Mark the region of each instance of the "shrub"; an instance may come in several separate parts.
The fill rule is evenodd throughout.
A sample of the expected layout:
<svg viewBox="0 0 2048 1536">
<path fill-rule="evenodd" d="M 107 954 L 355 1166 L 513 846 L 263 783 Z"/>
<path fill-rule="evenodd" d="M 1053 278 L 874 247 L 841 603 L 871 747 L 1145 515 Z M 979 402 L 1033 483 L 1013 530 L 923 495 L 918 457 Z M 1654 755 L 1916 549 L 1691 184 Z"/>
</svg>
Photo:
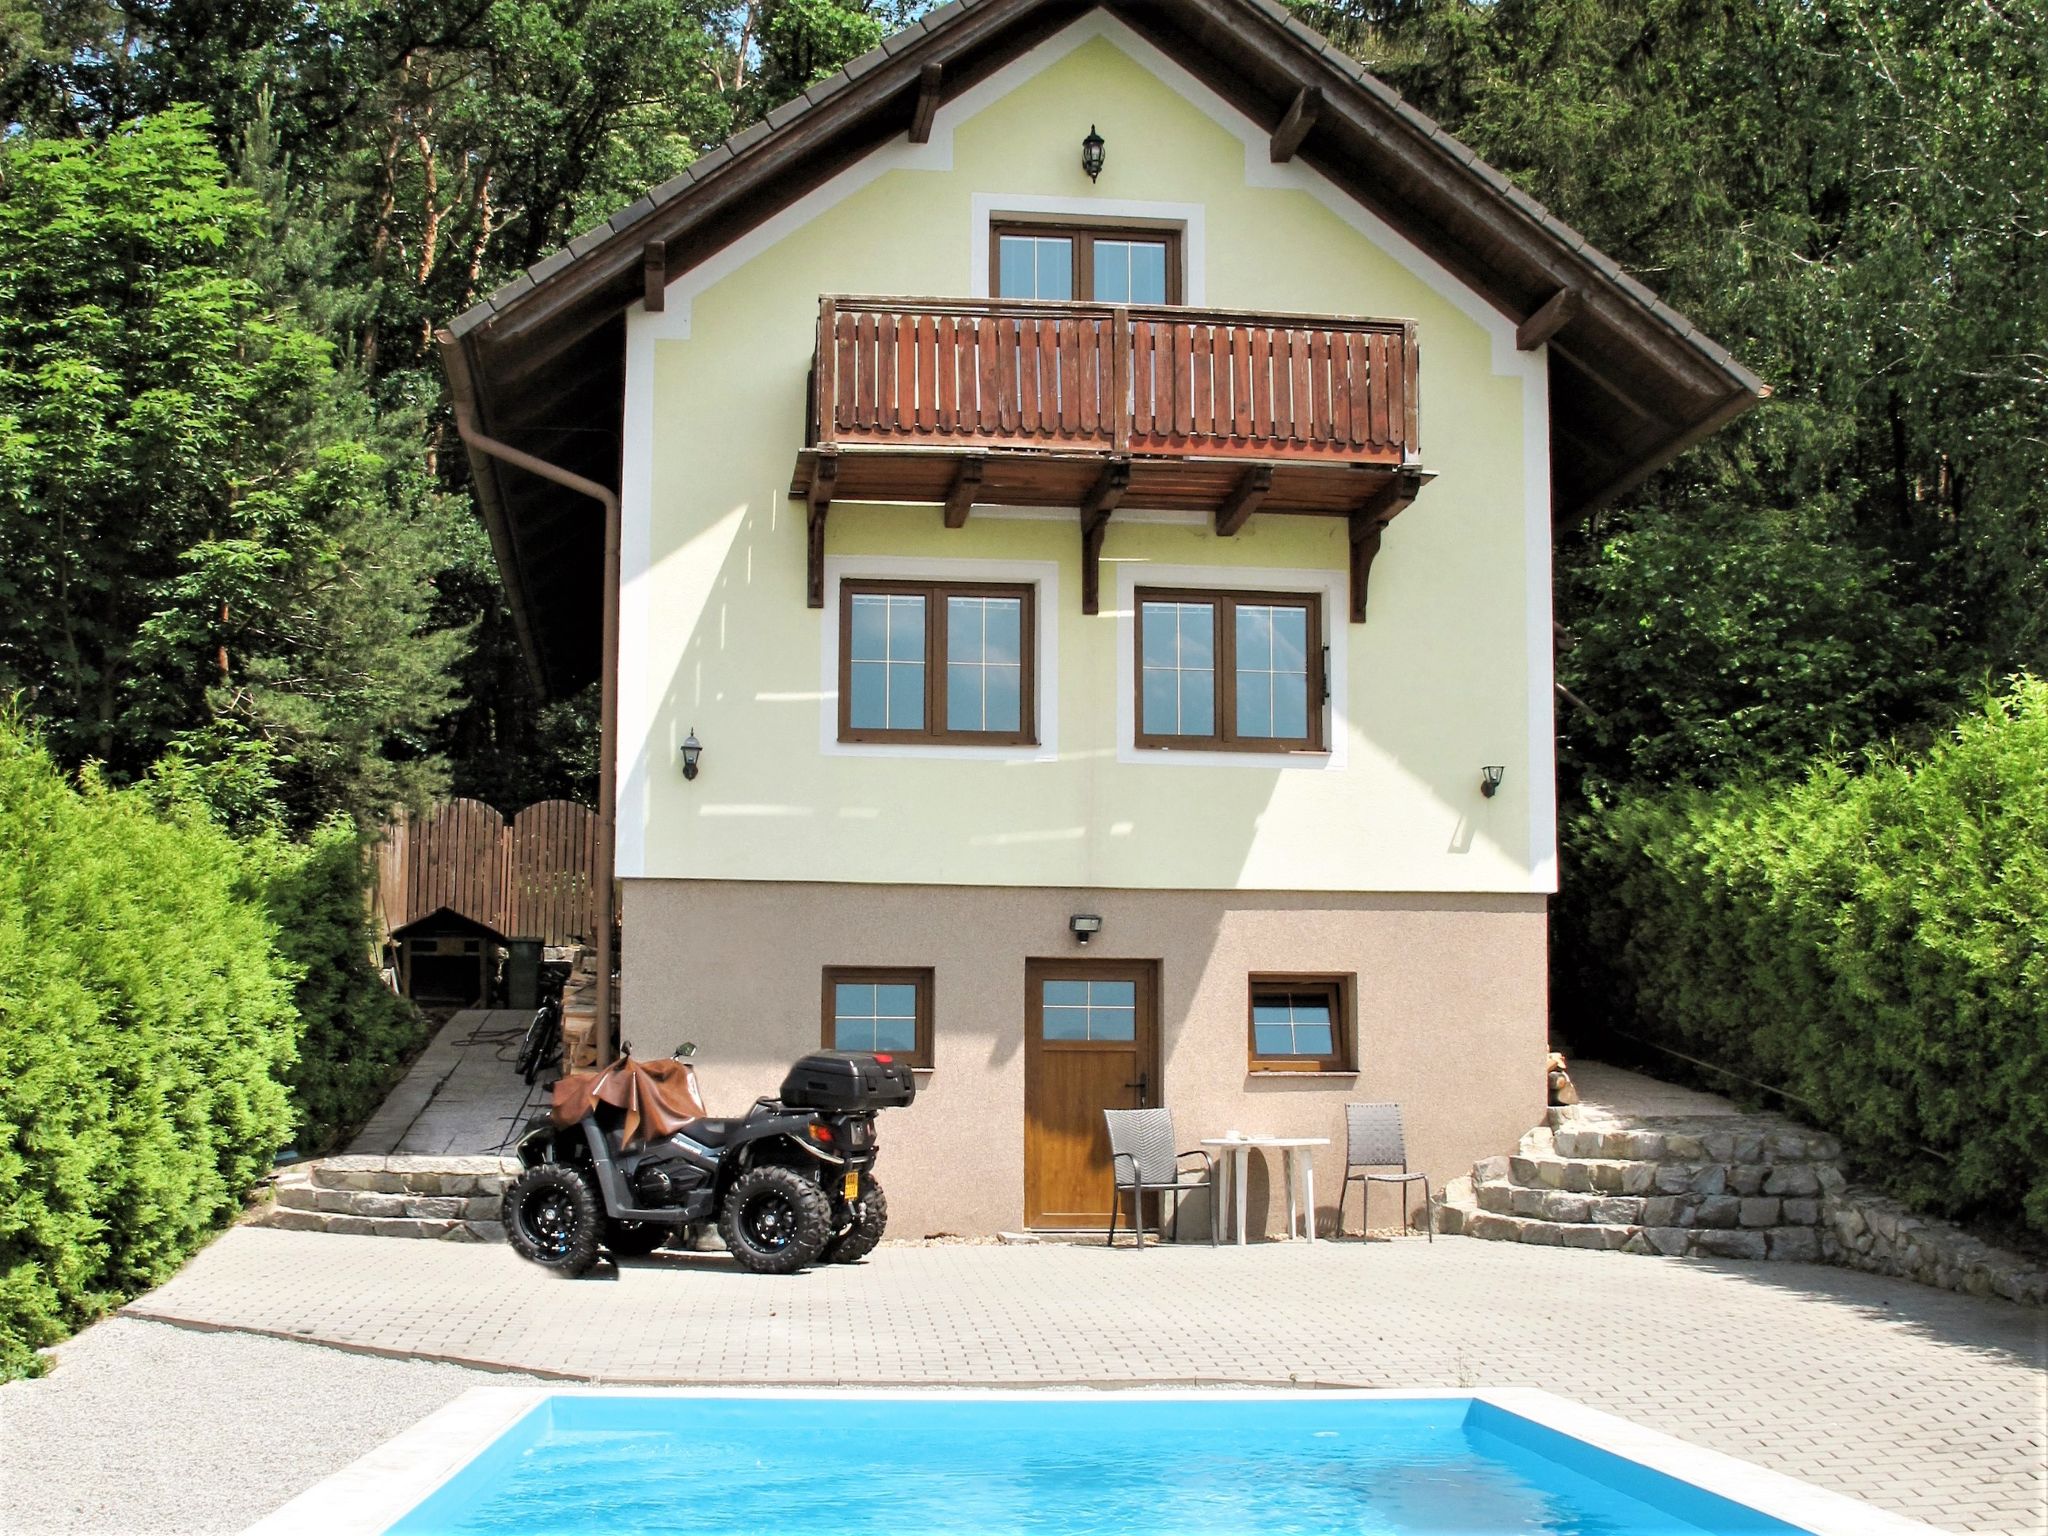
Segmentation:
<svg viewBox="0 0 2048 1536">
<path fill-rule="evenodd" d="M 1878 758 L 1856 772 L 1835 763 L 1816 767 L 1800 782 L 1647 796 L 1588 813 L 1577 826 L 1580 967 L 1607 1006 L 1642 1035 L 1783 1089 L 1905 1200 L 1942 1214 L 2017 1219 L 2048 1233 L 2048 683 L 2025 678 L 1921 756 Z"/>
<path fill-rule="evenodd" d="M 339 815 L 316 829 L 307 843 L 287 848 L 267 881 L 267 895 L 283 954 L 300 972 L 294 997 L 302 1028 L 297 1063 L 289 1079 L 299 1152 L 323 1153 L 373 1112 L 425 1037 L 425 1023 L 418 1009 L 386 988 L 371 963 L 372 943 L 366 898 L 368 874 L 362 843 L 352 821 Z"/>
<path fill-rule="evenodd" d="M 251 882 L 248 849 L 199 816 L 165 817 L 141 791 L 107 791 L 90 776 L 74 789 L 19 721 L 0 715 L 0 1377 L 36 1370 L 35 1351 L 130 1294 L 162 1280 L 212 1232 L 233 1219 L 291 1125 L 285 1080 L 297 1048 L 291 968 L 277 952 L 275 927 Z"/>
</svg>

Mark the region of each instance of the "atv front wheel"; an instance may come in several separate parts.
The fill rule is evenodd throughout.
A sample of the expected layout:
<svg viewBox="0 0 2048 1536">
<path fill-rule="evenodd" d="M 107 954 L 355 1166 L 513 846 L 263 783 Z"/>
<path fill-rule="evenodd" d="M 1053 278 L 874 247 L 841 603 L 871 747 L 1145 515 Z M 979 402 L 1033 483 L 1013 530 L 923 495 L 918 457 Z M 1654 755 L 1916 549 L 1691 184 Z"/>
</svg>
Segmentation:
<svg viewBox="0 0 2048 1536">
<path fill-rule="evenodd" d="M 604 1225 L 604 1244 L 615 1256 L 638 1257 L 650 1254 L 667 1242 L 677 1229 L 661 1223 L 607 1219 Z"/>
<path fill-rule="evenodd" d="M 728 1249 L 740 1266 L 758 1274 L 790 1274 L 815 1262 L 833 1232 L 831 1204 L 822 1190 L 802 1174 L 787 1167 L 769 1166 L 750 1169 L 736 1180 L 724 1202 L 718 1223 Z"/>
<path fill-rule="evenodd" d="M 858 1199 L 851 1205 L 851 1223 L 828 1240 L 820 1256 L 822 1263 L 853 1263 L 865 1258 L 879 1244 L 887 1224 L 887 1202 L 882 1186 L 871 1176 L 861 1176 Z"/>
<path fill-rule="evenodd" d="M 585 1274 L 595 1264 L 604 1220 L 596 1192 L 581 1171 L 563 1164 L 540 1164 L 526 1170 L 513 1182 L 504 1196 L 501 1213 L 510 1244 L 522 1258 L 571 1277 Z"/>
</svg>

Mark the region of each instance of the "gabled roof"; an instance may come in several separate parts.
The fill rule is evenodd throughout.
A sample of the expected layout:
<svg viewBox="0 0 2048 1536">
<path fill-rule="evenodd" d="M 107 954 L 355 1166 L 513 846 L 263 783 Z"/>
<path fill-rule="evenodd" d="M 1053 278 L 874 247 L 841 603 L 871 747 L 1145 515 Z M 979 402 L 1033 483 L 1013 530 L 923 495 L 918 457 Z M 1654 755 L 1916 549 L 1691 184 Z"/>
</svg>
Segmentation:
<svg viewBox="0 0 2048 1536">
<path fill-rule="evenodd" d="M 1601 252 L 1275 0 L 1139 0 L 1101 5 L 1259 124 L 1279 125 L 1305 89 L 1320 93 L 1320 108 L 1297 154 L 1517 321 L 1546 331 L 1562 317 L 1549 342 L 1554 509 L 1564 518 L 1613 498 L 1763 396 L 1761 381 Z M 951 0 L 701 158 L 688 169 L 506 284 L 442 332 L 443 359 L 453 390 L 473 405 L 484 431 L 604 484 L 617 485 L 624 383 L 624 313 L 644 295 L 649 244 L 658 241 L 670 281 L 909 127 L 935 70 L 939 94 L 948 100 L 1093 9 L 1099 0 Z M 601 528 L 594 505 L 544 482 L 473 455 L 478 494 L 528 657 L 545 687 L 564 690 L 597 675 Z"/>
</svg>

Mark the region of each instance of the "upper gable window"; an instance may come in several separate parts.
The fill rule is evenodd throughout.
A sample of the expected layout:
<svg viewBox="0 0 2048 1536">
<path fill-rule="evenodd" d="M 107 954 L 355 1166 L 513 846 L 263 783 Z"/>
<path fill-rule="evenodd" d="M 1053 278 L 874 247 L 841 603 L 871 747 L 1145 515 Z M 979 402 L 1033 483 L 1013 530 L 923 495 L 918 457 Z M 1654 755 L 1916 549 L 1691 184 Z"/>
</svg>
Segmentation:
<svg viewBox="0 0 2048 1536">
<path fill-rule="evenodd" d="M 997 298 L 1082 301 L 1144 305 L 1165 305 L 1181 303 L 1181 256 L 1179 231 L 1170 230 L 1020 223 L 993 225 L 991 290 Z"/>
</svg>

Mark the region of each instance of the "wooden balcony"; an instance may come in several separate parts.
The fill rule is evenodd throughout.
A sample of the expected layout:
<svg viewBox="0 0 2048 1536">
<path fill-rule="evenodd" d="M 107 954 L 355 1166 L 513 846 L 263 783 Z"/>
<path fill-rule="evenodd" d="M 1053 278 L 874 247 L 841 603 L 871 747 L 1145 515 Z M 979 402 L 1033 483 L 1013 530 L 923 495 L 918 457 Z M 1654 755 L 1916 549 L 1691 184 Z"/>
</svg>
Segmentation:
<svg viewBox="0 0 2048 1536">
<path fill-rule="evenodd" d="M 827 297 L 821 300 L 807 446 L 799 453 L 791 494 L 809 504 L 811 605 L 823 605 L 823 530 L 833 500 L 942 504 L 947 527 L 964 527 L 973 506 L 1075 507 L 1084 545 L 1084 612 L 1098 611 L 1098 554 L 1108 520 L 1118 509 L 1181 509 L 1213 513 L 1218 534 L 1234 536 L 1253 512 L 1347 517 L 1352 527 L 1353 619 L 1363 620 L 1366 577 L 1382 531 L 1427 479 L 1418 452 L 1418 353 L 1414 322 L 1054 302 Z"/>
</svg>

